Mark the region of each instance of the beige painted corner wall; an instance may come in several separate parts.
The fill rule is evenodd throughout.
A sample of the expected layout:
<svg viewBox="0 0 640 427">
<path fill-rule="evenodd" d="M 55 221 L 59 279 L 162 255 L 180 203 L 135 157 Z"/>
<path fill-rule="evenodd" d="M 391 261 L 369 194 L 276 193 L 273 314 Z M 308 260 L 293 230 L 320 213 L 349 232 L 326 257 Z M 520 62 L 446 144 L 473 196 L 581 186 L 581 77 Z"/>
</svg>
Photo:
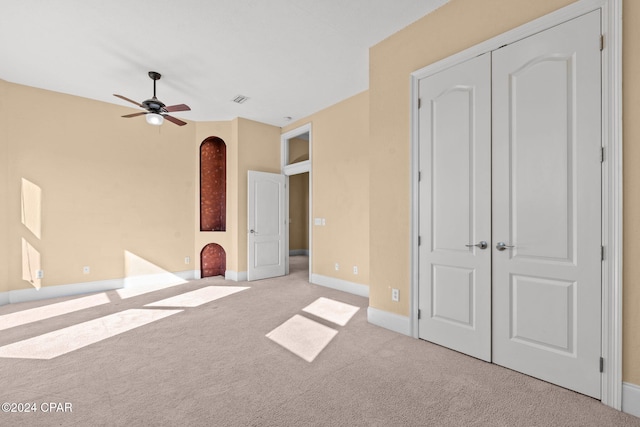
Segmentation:
<svg viewBox="0 0 640 427">
<path fill-rule="evenodd" d="M 7 119 L 3 113 L 6 109 L 6 104 L 8 85 L 5 81 L 0 80 L 0 200 L 4 201 L 0 206 L 0 260 L 8 260 L 9 256 L 8 249 L 9 245 L 8 236 L 8 206 L 6 202 L 8 199 L 8 167 L 9 163 L 8 154 L 8 124 Z M 0 262 L 0 293 L 9 291 L 9 267 L 8 262 Z"/>
<path fill-rule="evenodd" d="M 229 121 L 219 122 L 196 122 L 196 140 L 193 153 L 196 160 L 194 171 L 196 186 L 194 190 L 194 220 L 196 233 L 194 250 L 196 255 L 194 267 L 197 271 L 201 269 L 200 251 L 209 243 L 217 243 L 226 251 L 226 270 L 236 273 L 243 273 L 247 271 L 247 206 L 248 190 L 247 171 L 252 170 L 276 173 L 280 173 L 280 128 L 241 118 L 237 118 Z M 227 187 L 226 232 L 199 232 L 200 194 L 199 147 L 206 138 L 213 136 L 221 138 L 226 143 L 227 164 Z"/>
<path fill-rule="evenodd" d="M 640 157 L 640 147 L 637 142 L 640 138 L 640 80 L 640 2 L 633 0 L 624 0 L 623 5 L 623 147 L 624 152 L 623 169 L 624 229 L 623 290 L 623 380 L 640 386 L 640 262 L 640 195 L 640 170 L 637 165 L 637 161 Z"/>
<path fill-rule="evenodd" d="M 410 73 L 465 49 L 567 5 L 574 0 L 452 0 L 433 13 L 426 16 L 370 49 L 370 130 L 371 140 L 370 189 L 371 269 L 370 306 L 402 315 L 409 315 L 410 260 Z M 640 193 L 636 190 L 640 182 L 640 172 L 632 164 L 640 155 L 640 150 L 634 142 L 640 138 L 640 123 L 635 119 L 640 113 L 640 57 L 638 42 L 640 38 L 640 4 L 636 1 L 625 1 L 623 46 L 624 126 L 624 275 L 623 380 L 640 385 L 640 264 L 634 261 L 640 257 Z M 392 303 L 388 290 L 391 283 L 400 289 L 401 302 Z"/>
<path fill-rule="evenodd" d="M 308 123 L 312 123 L 312 218 L 326 218 L 326 226 L 312 226 L 312 273 L 360 284 L 368 285 L 370 280 L 369 245 L 369 118 L 368 110 L 369 93 L 363 92 L 311 116 L 283 128 L 283 133 Z M 353 274 L 353 266 L 358 266 L 358 275 Z M 335 263 L 340 264 L 340 270 L 334 270 Z"/>
<path fill-rule="evenodd" d="M 194 226 L 193 198 L 195 162 L 190 149 L 195 138 L 193 125 L 183 127 L 173 126 L 151 127 L 142 118 L 126 119 L 119 117 L 134 110 L 110 104 L 14 84 L 2 82 L 3 103 L 0 107 L 0 116 L 4 119 L 2 150 L 7 153 L 6 175 L 7 193 L 2 199 L 6 226 L 7 257 L 8 271 L 7 290 L 29 289 L 33 286 L 22 278 L 22 239 L 26 240 L 41 255 L 42 286 L 69 284 L 123 278 L 125 274 L 125 251 L 169 272 L 185 271 L 184 256 L 193 256 Z M 41 188 L 41 239 L 26 228 L 21 222 L 21 184 L 23 178 Z M 83 266 L 90 266 L 90 274 L 83 274 Z"/>
<path fill-rule="evenodd" d="M 281 174 L 280 141 L 281 128 L 241 118 L 233 120 L 236 124 L 238 145 L 237 189 L 238 205 L 238 223 L 237 234 L 238 272 L 246 272 L 248 264 L 247 238 L 248 234 L 248 170 Z"/>
</svg>

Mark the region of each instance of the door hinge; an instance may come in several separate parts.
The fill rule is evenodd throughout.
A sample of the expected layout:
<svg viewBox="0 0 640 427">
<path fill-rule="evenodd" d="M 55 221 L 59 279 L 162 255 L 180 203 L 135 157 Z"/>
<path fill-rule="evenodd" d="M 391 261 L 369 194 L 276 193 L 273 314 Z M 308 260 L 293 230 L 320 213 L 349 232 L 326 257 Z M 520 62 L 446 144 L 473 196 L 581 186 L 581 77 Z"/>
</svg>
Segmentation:
<svg viewBox="0 0 640 427">
<path fill-rule="evenodd" d="M 605 259 L 605 250 L 604 246 L 601 246 L 601 260 L 604 261 Z"/>
<path fill-rule="evenodd" d="M 604 372 L 604 358 L 602 357 L 600 357 L 599 364 L 599 372 L 602 373 Z"/>
<path fill-rule="evenodd" d="M 418 236 L 418 246 L 422 245 L 421 244 L 421 236 Z"/>
<path fill-rule="evenodd" d="M 418 109 L 422 108 L 421 107 L 421 98 L 418 98 Z"/>
<path fill-rule="evenodd" d="M 419 308 L 418 311 L 417 315 L 418 319 L 421 319 L 421 311 Z"/>
<path fill-rule="evenodd" d="M 420 183 L 421 179 L 421 171 L 419 171 L 418 174 L 418 180 Z"/>
<path fill-rule="evenodd" d="M 604 47 L 604 36 L 605 35 L 601 34 L 600 39 L 600 51 L 603 51 Z"/>
<path fill-rule="evenodd" d="M 605 156 L 605 147 L 601 147 L 600 152 L 601 163 L 604 162 Z"/>
</svg>

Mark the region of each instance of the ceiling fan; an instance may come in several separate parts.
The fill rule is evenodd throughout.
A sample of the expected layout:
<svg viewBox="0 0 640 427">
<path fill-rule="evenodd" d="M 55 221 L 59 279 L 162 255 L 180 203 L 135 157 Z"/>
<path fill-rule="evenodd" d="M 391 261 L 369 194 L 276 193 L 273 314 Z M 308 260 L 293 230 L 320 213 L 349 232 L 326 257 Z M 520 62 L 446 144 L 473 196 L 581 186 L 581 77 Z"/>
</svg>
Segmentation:
<svg viewBox="0 0 640 427">
<path fill-rule="evenodd" d="M 121 117 L 128 118 L 142 115 L 146 115 L 146 119 L 149 124 L 156 125 L 162 125 L 164 118 L 180 126 L 187 124 L 187 123 L 172 116 L 166 113 L 191 110 L 189 106 L 182 104 L 167 106 L 156 98 L 156 81 L 161 78 L 161 74 L 154 71 L 149 71 L 148 74 L 153 81 L 153 97 L 144 101 L 139 103 L 121 95 L 115 94 L 113 95 L 119 98 L 132 103 L 148 111 L 124 115 Z"/>
</svg>

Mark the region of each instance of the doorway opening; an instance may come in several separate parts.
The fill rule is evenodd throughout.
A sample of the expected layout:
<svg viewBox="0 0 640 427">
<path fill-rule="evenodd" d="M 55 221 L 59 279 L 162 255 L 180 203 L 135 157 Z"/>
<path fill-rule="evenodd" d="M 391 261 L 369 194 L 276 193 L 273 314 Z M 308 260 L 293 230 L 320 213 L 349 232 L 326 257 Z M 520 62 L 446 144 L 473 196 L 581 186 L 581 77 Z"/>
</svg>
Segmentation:
<svg viewBox="0 0 640 427">
<path fill-rule="evenodd" d="M 286 230 L 286 254 L 285 266 L 287 275 L 305 268 L 310 278 L 312 267 L 312 229 L 311 225 L 312 203 L 312 174 L 311 170 L 312 144 L 311 124 L 307 124 L 283 134 L 281 138 L 281 162 L 282 172 L 286 177 L 286 210 L 288 220 Z M 296 260 L 290 260 L 293 256 Z"/>
</svg>

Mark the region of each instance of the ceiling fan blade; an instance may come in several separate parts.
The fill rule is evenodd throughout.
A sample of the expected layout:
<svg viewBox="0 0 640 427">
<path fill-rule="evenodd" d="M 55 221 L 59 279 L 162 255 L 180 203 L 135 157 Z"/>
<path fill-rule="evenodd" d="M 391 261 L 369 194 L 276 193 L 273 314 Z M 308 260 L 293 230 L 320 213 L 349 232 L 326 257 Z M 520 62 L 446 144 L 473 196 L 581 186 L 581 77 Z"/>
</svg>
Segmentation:
<svg viewBox="0 0 640 427">
<path fill-rule="evenodd" d="M 172 122 L 177 125 L 182 126 L 188 124 L 172 116 L 168 115 L 164 114 L 166 115 L 163 115 L 164 118 Z"/>
<path fill-rule="evenodd" d="M 121 95 L 115 94 L 113 95 L 119 98 L 132 103 L 142 108 L 145 108 L 141 104 L 128 98 Z"/>
<path fill-rule="evenodd" d="M 191 110 L 190 107 L 184 104 L 179 104 L 177 105 L 169 106 L 165 106 L 163 109 L 167 112 L 189 111 Z"/>
<path fill-rule="evenodd" d="M 147 112 L 137 112 L 139 113 L 134 113 L 126 115 L 121 116 L 121 117 L 128 118 L 136 117 L 138 116 L 147 114 Z"/>
</svg>

